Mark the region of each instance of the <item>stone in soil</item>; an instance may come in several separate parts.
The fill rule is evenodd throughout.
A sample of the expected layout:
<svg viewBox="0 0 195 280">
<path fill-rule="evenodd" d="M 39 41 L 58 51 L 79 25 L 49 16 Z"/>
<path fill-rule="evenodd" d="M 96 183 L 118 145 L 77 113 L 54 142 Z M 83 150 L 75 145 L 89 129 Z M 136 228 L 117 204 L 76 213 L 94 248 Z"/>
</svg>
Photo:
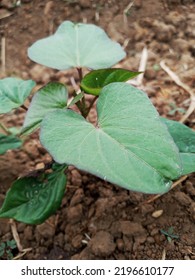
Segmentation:
<svg viewBox="0 0 195 280">
<path fill-rule="evenodd" d="M 82 204 L 79 204 L 75 206 L 69 208 L 67 215 L 67 220 L 70 224 L 74 224 L 80 221 L 81 221 L 83 214 L 83 208 Z"/>
<path fill-rule="evenodd" d="M 98 231 L 95 236 L 90 240 L 89 245 L 90 248 L 92 253 L 97 256 L 100 256 L 105 257 L 111 255 L 114 251 L 116 247 L 116 245 L 114 242 L 113 236 L 109 233 L 105 231 Z"/>
</svg>

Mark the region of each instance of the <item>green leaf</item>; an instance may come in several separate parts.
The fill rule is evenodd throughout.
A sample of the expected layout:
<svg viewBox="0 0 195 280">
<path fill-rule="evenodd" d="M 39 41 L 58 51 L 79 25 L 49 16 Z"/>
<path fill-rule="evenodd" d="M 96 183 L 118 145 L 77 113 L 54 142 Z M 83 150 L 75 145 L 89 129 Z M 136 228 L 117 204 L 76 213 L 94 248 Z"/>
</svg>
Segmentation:
<svg viewBox="0 0 195 280">
<path fill-rule="evenodd" d="M 0 257 L 2 257 L 4 255 L 5 251 L 5 249 L 0 249 Z"/>
<path fill-rule="evenodd" d="M 141 73 L 139 72 L 134 72 L 124 69 L 120 69 L 114 68 L 116 69 L 105 69 L 95 70 L 89 73 L 82 79 L 81 84 L 81 88 L 87 93 L 92 94 L 97 96 L 100 92 L 103 87 L 111 83 L 116 82 L 124 82 L 135 77 Z"/>
<path fill-rule="evenodd" d="M 185 125 L 176 121 L 174 121 L 162 118 L 162 121 L 167 125 L 169 132 L 177 146 L 178 146 L 182 163 L 183 167 L 183 170 L 182 175 L 185 175 L 190 173 L 195 172 L 195 131 L 194 131 Z"/>
<path fill-rule="evenodd" d="M 110 67 L 118 62 L 125 57 L 125 53 L 122 48 L 119 44 L 110 40 L 106 33 L 100 28 L 94 25 L 90 24 L 76 23 L 78 24 L 73 23 L 69 21 L 65 21 L 60 25 L 55 34 L 43 39 L 39 40 L 32 45 L 28 50 L 28 55 L 30 59 L 36 62 L 49 67 L 60 70 L 65 70 L 74 67 L 80 68 L 81 67 L 85 67 L 93 69 L 106 68 Z"/>
<path fill-rule="evenodd" d="M 18 136 L 16 135 L 20 134 L 21 128 L 17 127 L 9 127 L 11 128 L 7 128 L 8 132 L 13 135 Z"/>
<path fill-rule="evenodd" d="M 62 84 L 57 82 L 53 82 L 49 83 L 40 89 L 34 96 L 30 105 L 27 113 L 25 119 L 21 133 L 26 134 L 28 134 L 32 132 L 39 127 L 41 122 L 45 115 L 54 110 L 61 108 L 65 108 L 67 105 L 68 95 L 66 87 Z"/>
<path fill-rule="evenodd" d="M 20 148 L 22 145 L 22 141 L 20 139 L 13 135 L 5 135 L 0 133 L 0 155 L 4 154 L 7 150 Z"/>
<path fill-rule="evenodd" d="M 180 153 L 181 158 L 183 166 L 183 170 L 182 175 L 185 175 L 195 172 L 195 153 Z"/>
<path fill-rule="evenodd" d="M 70 164 L 96 175 L 105 180 L 109 181 L 127 189 L 148 193 L 162 193 L 167 191 L 171 185 L 171 180 L 175 179 L 181 175 L 181 165 L 178 150 L 165 126 L 161 121 L 158 114 L 145 93 L 125 83 L 113 83 L 103 88 L 98 99 L 97 105 L 98 121 L 97 126 L 94 126 L 85 120 L 82 116 L 71 110 L 58 110 L 46 116 L 41 125 L 41 133 L 40 138 L 43 145 L 54 158 L 56 162 Z"/>
<path fill-rule="evenodd" d="M 31 80 L 26 80 L 26 81 L 16 78 L 6 78 L 1 80 L 0 81 L 0 114 L 7 113 L 11 111 L 11 110 L 19 107 L 23 104 L 26 99 L 30 94 L 32 89 L 35 85 L 35 82 Z"/>
<path fill-rule="evenodd" d="M 2 242 L 0 245 L 0 250 L 4 252 L 4 250 L 6 246 L 5 242 Z"/>
<path fill-rule="evenodd" d="M 194 131 L 185 125 L 179 122 L 171 120 L 165 118 L 161 118 L 162 121 L 167 125 L 169 132 L 171 135 L 174 141 L 178 147 L 180 152 L 190 152 L 195 153 L 195 131 Z"/>
<path fill-rule="evenodd" d="M 1 209 L 0 210 L 0 218 L 12 218 L 19 221 L 29 224 L 38 224 L 43 222 L 51 215 L 56 212 L 60 205 L 65 191 L 66 179 L 64 172 L 65 166 L 57 170 L 52 173 L 43 175 L 43 174 L 38 177 L 27 177 L 19 179 L 13 183 L 12 187 L 7 193 L 5 200 Z"/>
<path fill-rule="evenodd" d="M 67 106 L 68 107 L 72 106 L 83 98 L 84 94 L 81 92 L 75 96 L 70 102 Z"/>
<path fill-rule="evenodd" d="M 12 249 L 16 248 L 17 247 L 16 242 L 15 240 L 11 240 L 9 241 L 8 239 L 7 243 L 7 247 L 8 246 Z"/>
</svg>

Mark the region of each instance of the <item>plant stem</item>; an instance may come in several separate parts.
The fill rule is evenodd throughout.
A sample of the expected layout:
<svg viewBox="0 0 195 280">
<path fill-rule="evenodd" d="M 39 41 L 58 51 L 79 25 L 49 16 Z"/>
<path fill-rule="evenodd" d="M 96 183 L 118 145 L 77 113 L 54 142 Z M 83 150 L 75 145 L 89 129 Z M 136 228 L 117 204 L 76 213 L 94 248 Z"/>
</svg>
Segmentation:
<svg viewBox="0 0 195 280">
<path fill-rule="evenodd" d="M 83 78 L 83 75 L 82 68 L 77 68 L 78 73 L 79 77 L 79 78 L 80 83 Z"/>
<path fill-rule="evenodd" d="M 84 95 L 81 101 L 82 103 L 83 116 L 86 118 L 88 114 L 87 110 L 86 109 L 86 102 L 85 97 Z"/>
<path fill-rule="evenodd" d="M 76 104 L 81 113 L 84 118 L 86 118 L 88 115 L 93 105 L 97 98 L 96 96 L 91 102 L 88 108 L 87 109 L 86 103 L 85 96 L 83 96 L 82 100 L 77 102 Z M 83 78 L 83 75 L 82 68 L 78 67 L 79 68 L 76 68 L 78 72 L 79 78 L 79 79 L 80 84 Z"/>
<path fill-rule="evenodd" d="M 87 114 L 86 109 L 86 102 L 85 97 L 84 95 L 81 101 L 82 103 L 82 114 L 86 119 Z M 79 77 L 79 78 L 80 84 L 83 78 L 83 75 L 82 68 L 77 68 L 78 73 Z"/>
<path fill-rule="evenodd" d="M 86 105 L 85 96 L 83 96 L 82 100 L 75 103 L 77 106 L 83 117 L 86 118 L 88 115 L 90 111 L 98 97 L 99 96 L 96 96 L 92 99 L 88 108 L 86 108 Z M 74 96 L 76 96 L 76 93 L 74 93 Z"/>
<path fill-rule="evenodd" d="M 78 108 L 84 118 L 86 118 L 86 102 L 84 96 L 83 96 L 82 100 L 80 100 L 74 104 L 78 107 Z M 77 86 L 75 82 L 74 78 L 71 78 L 71 82 L 73 87 L 75 91 L 73 93 L 74 97 L 78 96 L 77 95 L 77 88 L 76 90 Z M 76 68 L 78 72 L 79 78 L 79 79 L 80 84 L 83 77 L 82 68 L 78 68 L 80 67 Z"/>
<path fill-rule="evenodd" d="M 89 107 L 87 109 L 87 115 L 88 115 L 90 111 L 98 97 L 99 96 L 95 96 L 91 101 Z"/>
</svg>

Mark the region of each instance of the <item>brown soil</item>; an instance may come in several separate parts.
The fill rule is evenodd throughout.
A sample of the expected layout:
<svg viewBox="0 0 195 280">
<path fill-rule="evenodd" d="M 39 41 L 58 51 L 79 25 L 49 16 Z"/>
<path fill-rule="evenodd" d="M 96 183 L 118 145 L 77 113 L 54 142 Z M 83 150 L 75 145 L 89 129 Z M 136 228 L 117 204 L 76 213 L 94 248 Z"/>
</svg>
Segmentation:
<svg viewBox="0 0 195 280">
<path fill-rule="evenodd" d="M 182 117 L 183 111 L 189 107 L 189 95 L 175 84 L 159 66 L 160 60 L 165 60 L 168 66 L 189 86 L 193 88 L 195 81 L 194 59 L 195 53 L 195 8 L 194 1 L 186 0 L 137 0 L 124 18 L 124 11 L 130 1 L 63 0 L 45 1 L 22 0 L 19 7 L 13 8 L 13 1 L 0 0 L 0 20 L 1 35 L 6 37 L 6 73 L 2 73 L 0 77 L 14 75 L 27 79 L 31 78 L 41 85 L 51 80 L 55 80 L 68 83 L 71 72 L 58 72 L 33 63 L 27 58 L 26 49 L 35 41 L 52 33 L 63 20 L 92 22 L 104 28 L 113 39 L 126 44 L 127 58 L 118 66 L 137 71 L 139 65 L 142 49 L 146 45 L 148 49 L 148 61 L 143 83 L 143 87 L 162 116 L 178 120 Z M 33 248 L 22 257 L 22 259 L 161 259 L 195 259 L 195 175 L 191 174 L 173 190 L 150 203 L 145 203 L 151 196 L 131 192 L 110 184 L 86 173 L 77 170 L 71 167 L 69 171 L 67 189 L 61 207 L 56 214 L 40 225 L 34 226 L 17 223 L 17 228 L 23 248 Z M 2 204 L 6 191 L 13 180 L 41 166 L 49 161 L 50 157 L 40 145 L 37 134 L 33 134 L 21 150 L 9 151 L 0 158 L 0 205 Z M 1 117 L 8 126 L 21 125 L 24 117 L 24 112 L 21 108 L 14 113 Z M 9 221 L 0 220 L 0 242 L 13 239 Z M 171 226 L 178 237 L 169 242 L 161 230 L 168 231 Z M 195 116 L 193 113 L 185 124 L 195 128 Z"/>
</svg>

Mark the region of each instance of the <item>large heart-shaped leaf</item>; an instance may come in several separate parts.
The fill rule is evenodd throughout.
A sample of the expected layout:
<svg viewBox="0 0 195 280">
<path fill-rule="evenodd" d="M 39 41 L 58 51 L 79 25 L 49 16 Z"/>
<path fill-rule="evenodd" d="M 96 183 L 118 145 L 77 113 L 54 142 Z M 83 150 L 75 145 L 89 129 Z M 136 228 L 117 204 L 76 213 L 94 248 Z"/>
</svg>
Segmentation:
<svg viewBox="0 0 195 280">
<path fill-rule="evenodd" d="M 1 80 L 0 81 L 0 114 L 6 113 L 11 111 L 11 110 L 19 107 L 23 104 L 26 99 L 30 94 L 32 89 L 35 85 L 35 82 L 31 80 L 26 80 L 26 81 L 16 78 L 5 78 Z"/>
<path fill-rule="evenodd" d="M 107 68 L 112 66 L 125 57 L 125 53 L 122 48 L 118 43 L 111 41 L 104 31 L 100 28 L 94 25 L 90 24 L 86 24 L 80 23 L 76 24 L 69 21 L 65 21 L 60 25 L 55 34 L 43 39 L 39 40 L 31 46 L 28 50 L 28 55 L 30 58 L 32 60 L 43 65 L 56 69 L 63 70 L 68 69 L 74 67 L 86 67 L 94 69 Z"/>
<path fill-rule="evenodd" d="M 103 88 L 100 94 L 97 105 L 98 121 L 97 125 L 95 126 L 88 122 L 80 115 L 71 110 L 58 110 L 46 116 L 41 125 L 41 133 L 40 138 L 43 145 L 47 149 L 57 162 L 71 164 L 79 168 L 90 172 L 106 180 L 128 189 L 148 193 L 162 193 L 167 191 L 171 185 L 171 180 L 176 179 L 181 173 L 181 164 L 178 150 L 166 127 L 161 121 L 157 112 L 144 92 L 124 83 L 113 83 Z"/>
<path fill-rule="evenodd" d="M 89 73 L 82 79 L 81 84 L 81 88 L 87 93 L 92 94 L 97 96 L 100 92 L 103 87 L 111 83 L 116 82 L 124 82 L 135 77 L 141 73 L 139 72 L 134 72 L 124 69 L 120 69 L 116 68 L 114 69 L 105 69 L 95 70 Z"/>
<path fill-rule="evenodd" d="M 180 155 L 182 161 L 183 169 L 182 175 L 188 174 L 194 172 L 195 172 L 195 131 L 194 131 L 185 125 L 178 122 L 162 118 L 163 122 L 167 125 L 169 132 L 173 138 L 174 142 L 175 142 L 179 149 Z"/>
<path fill-rule="evenodd" d="M 58 108 L 65 108 L 67 105 L 68 95 L 66 87 L 63 84 L 55 82 L 51 82 L 45 86 L 40 89 L 34 96 L 31 102 L 30 106 L 26 115 L 25 119 L 21 133 L 26 134 L 28 134 L 38 128 L 44 116 L 48 113 Z"/>
<path fill-rule="evenodd" d="M 0 218 L 12 218 L 19 221 L 30 224 L 38 224 L 43 222 L 59 208 L 62 199 L 64 194 L 66 182 L 66 177 L 64 173 L 65 166 L 61 166 L 64 168 L 59 168 L 52 173 L 43 175 L 42 173 L 39 177 L 34 177 L 36 176 L 21 178 L 14 182 L 11 188 L 7 193 L 5 200 L 1 209 L 0 210 Z"/>
<path fill-rule="evenodd" d="M 22 141 L 20 139 L 13 135 L 5 135 L 0 133 L 0 155 L 4 154 L 7 150 L 11 149 L 15 149 L 21 147 L 22 143 Z"/>
</svg>

